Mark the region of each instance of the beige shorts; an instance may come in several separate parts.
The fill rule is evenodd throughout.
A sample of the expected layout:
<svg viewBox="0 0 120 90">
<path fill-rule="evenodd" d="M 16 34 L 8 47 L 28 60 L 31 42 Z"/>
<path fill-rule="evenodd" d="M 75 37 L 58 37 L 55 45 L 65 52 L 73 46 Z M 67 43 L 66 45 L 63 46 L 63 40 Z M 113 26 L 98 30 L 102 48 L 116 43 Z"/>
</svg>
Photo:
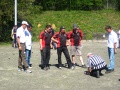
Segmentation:
<svg viewBox="0 0 120 90">
<path fill-rule="evenodd" d="M 70 49 L 70 54 L 73 55 L 78 55 L 78 56 L 82 55 L 81 49 L 82 51 L 82 46 L 71 46 Z"/>
</svg>

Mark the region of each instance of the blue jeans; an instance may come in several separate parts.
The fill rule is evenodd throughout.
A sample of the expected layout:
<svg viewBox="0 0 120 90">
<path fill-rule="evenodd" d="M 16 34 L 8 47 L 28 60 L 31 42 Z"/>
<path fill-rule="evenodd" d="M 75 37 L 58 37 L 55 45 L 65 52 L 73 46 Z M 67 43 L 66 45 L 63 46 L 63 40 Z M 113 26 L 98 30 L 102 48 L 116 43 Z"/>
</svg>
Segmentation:
<svg viewBox="0 0 120 90">
<path fill-rule="evenodd" d="M 114 48 L 109 48 L 108 46 L 108 51 L 110 62 L 109 67 L 108 65 L 108 69 L 114 69 L 114 60 L 115 56 L 114 52 Z"/>
<path fill-rule="evenodd" d="M 31 54 L 31 50 L 26 49 L 26 60 L 29 66 L 30 66 L 30 62 Z"/>
<path fill-rule="evenodd" d="M 52 44 L 55 50 L 57 49 L 56 44 L 55 42 L 52 42 Z"/>
</svg>

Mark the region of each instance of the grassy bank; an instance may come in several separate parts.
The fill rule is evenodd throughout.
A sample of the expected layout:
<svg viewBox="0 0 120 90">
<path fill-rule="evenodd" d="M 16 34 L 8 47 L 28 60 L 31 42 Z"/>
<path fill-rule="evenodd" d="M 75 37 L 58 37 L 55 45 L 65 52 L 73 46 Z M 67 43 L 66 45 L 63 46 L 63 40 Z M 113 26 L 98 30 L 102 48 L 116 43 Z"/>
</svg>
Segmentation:
<svg viewBox="0 0 120 90">
<path fill-rule="evenodd" d="M 0 42 L 0 47 L 3 46 L 10 46 L 11 45 L 12 47 L 11 43 L 12 45 L 12 42 Z"/>
<path fill-rule="evenodd" d="M 101 32 L 105 33 L 104 27 L 107 25 L 111 25 L 112 26 L 114 30 L 118 30 L 118 27 L 120 27 L 120 12 L 118 12 L 114 10 L 104 10 L 100 11 L 46 11 L 39 15 L 35 15 L 31 17 L 31 22 L 33 25 L 34 26 L 33 29 L 34 40 L 38 40 L 39 33 L 44 29 L 46 24 L 48 23 L 55 24 L 56 26 L 56 30 L 54 31 L 58 31 L 60 26 L 65 26 L 67 31 L 71 30 L 74 23 L 78 24 L 78 26 L 82 29 L 84 33 L 86 33 L 87 40 L 88 39 L 92 39 L 92 34 L 97 32 Z M 38 24 L 41 24 L 41 27 L 38 28 Z"/>
</svg>

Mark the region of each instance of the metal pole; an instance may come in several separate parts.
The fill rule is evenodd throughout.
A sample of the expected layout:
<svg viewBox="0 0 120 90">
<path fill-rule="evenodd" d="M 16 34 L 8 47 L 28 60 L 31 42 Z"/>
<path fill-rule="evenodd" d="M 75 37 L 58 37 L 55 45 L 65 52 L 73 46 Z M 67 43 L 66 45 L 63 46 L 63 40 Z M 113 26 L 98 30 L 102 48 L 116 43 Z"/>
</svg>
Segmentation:
<svg viewBox="0 0 120 90">
<path fill-rule="evenodd" d="M 108 0 L 107 1 L 107 10 L 108 8 Z"/>
<path fill-rule="evenodd" d="M 15 9 L 14 7 L 15 11 L 15 25 L 17 25 L 17 0 L 15 0 Z"/>
</svg>

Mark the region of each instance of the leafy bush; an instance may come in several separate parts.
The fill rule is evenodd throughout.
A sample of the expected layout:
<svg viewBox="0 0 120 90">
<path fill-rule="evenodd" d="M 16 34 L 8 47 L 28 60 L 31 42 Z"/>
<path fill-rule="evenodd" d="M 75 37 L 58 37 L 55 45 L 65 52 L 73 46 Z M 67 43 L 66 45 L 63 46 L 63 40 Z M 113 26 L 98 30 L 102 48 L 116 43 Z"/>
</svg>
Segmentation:
<svg viewBox="0 0 120 90">
<path fill-rule="evenodd" d="M 0 42 L 5 42 L 10 41 L 10 37 L 12 28 L 14 25 L 14 0 L 1 0 L 0 5 L 0 9 L 1 7 L 0 12 Z M 17 7 L 18 11 L 18 23 L 22 24 L 21 23 L 22 20 L 28 20 L 26 21 L 31 22 L 31 15 L 38 14 L 39 14 L 42 7 L 37 5 L 34 5 L 35 0 L 16 0 L 19 2 L 17 3 L 18 9 Z"/>
<path fill-rule="evenodd" d="M 43 8 L 43 10 L 99 10 L 104 8 L 104 1 L 106 0 L 42 0 L 41 1 L 37 1 L 39 2 L 39 4 L 40 2 Z"/>
</svg>

